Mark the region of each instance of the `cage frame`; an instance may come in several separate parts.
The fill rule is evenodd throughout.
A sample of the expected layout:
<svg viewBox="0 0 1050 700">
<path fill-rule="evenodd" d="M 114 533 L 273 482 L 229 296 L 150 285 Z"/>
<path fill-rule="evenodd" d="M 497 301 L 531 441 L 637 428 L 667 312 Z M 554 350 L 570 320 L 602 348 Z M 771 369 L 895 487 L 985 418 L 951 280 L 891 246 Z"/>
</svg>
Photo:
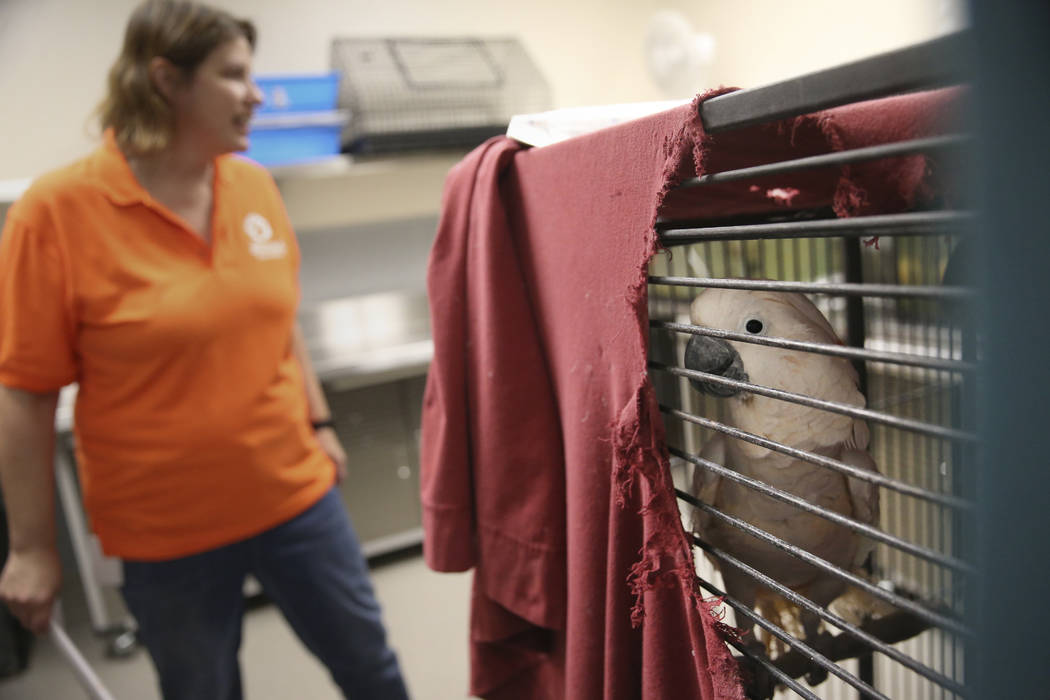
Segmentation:
<svg viewBox="0 0 1050 700">
<path fill-rule="evenodd" d="M 767 290 L 840 296 L 846 299 L 847 345 L 838 346 L 745 335 L 725 330 L 663 320 L 650 320 L 652 331 L 707 336 L 848 358 L 857 366 L 864 394 L 868 361 L 948 373 L 972 389 L 979 364 L 971 346 L 959 360 L 865 349 L 864 298 L 943 300 L 972 307 L 979 293 L 975 286 L 886 285 L 863 282 L 862 237 L 935 236 L 951 233 L 962 238 L 975 237 L 976 212 L 957 208 L 840 218 L 820 218 L 828 212 L 802 213 L 787 221 L 656 221 L 660 244 L 666 248 L 709 241 L 840 239 L 844 244 L 845 282 L 809 283 L 650 274 L 649 286 Z M 957 697 L 971 696 L 965 683 L 913 659 L 891 645 L 934 626 L 949 632 L 967 649 L 974 637 L 972 626 L 949 611 L 935 609 L 847 572 L 677 489 L 678 499 L 840 578 L 895 607 L 905 616 L 877 634 L 852 624 L 794 592 L 736 558 L 693 535 L 697 548 L 725 565 L 734 566 L 835 627 L 863 646 L 858 674 L 848 673 L 833 659 L 741 605 L 711 583 L 701 580 L 701 587 L 787 644 L 799 658 L 773 661 L 730 639 L 747 663 L 768 673 L 763 689 L 753 684 L 749 691 L 766 698 L 778 682 L 802 697 L 818 697 L 795 679 L 817 667 L 843 680 L 865 697 L 888 697 L 874 687 L 871 651 L 878 651 Z M 717 96 L 699 104 L 704 129 L 713 134 L 872 99 L 957 84 L 969 78 L 966 59 L 972 39 L 968 29 L 924 43 L 762 87 Z M 716 184 L 909 155 L 936 153 L 969 153 L 974 147 L 971 133 L 952 133 L 712 173 L 685 180 L 678 189 L 694 189 Z M 885 412 L 837 404 L 651 360 L 650 372 L 720 384 L 738 390 L 838 413 L 950 442 L 968 462 L 981 441 L 973 424 L 949 427 L 901 418 Z M 714 473 L 948 570 L 968 581 L 978 574 L 973 562 L 906 541 L 887 532 L 820 507 L 672 446 L 671 456 Z M 869 482 L 967 514 L 976 509 L 972 498 L 941 494 L 762 438 L 717 421 L 661 404 L 665 417 L 699 425 Z"/>
</svg>

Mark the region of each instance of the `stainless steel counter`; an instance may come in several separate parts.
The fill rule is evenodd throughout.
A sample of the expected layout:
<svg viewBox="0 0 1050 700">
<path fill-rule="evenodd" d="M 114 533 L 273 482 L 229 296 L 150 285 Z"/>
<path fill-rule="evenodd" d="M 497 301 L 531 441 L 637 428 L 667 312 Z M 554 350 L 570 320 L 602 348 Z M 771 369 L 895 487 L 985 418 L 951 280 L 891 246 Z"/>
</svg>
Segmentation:
<svg viewBox="0 0 1050 700">
<path fill-rule="evenodd" d="M 426 296 L 420 291 L 401 290 L 319 301 L 302 307 L 299 319 L 315 368 L 322 383 L 337 431 L 349 457 L 348 477 L 339 487 L 367 556 L 371 556 L 417 544 L 422 540 L 418 449 L 420 418 L 426 372 L 433 353 Z"/>
<path fill-rule="evenodd" d="M 300 234 L 302 303 L 299 318 L 318 375 L 327 388 L 336 390 L 375 385 L 425 373 L 433 353 L 425 288 L 425 269 L 437 222 L 435 217 L 423 217 Z"/>
<path fill-rule="evenodd" d="M 384 383 L 395 380 L 425 374 L 433 353 L 426 296 L 418 290 L 379 293 L 312 303 L 301 310 L 299 319 L 314 366 L 323 384 L 333 390 L 342 390 Z"/>
</svg>

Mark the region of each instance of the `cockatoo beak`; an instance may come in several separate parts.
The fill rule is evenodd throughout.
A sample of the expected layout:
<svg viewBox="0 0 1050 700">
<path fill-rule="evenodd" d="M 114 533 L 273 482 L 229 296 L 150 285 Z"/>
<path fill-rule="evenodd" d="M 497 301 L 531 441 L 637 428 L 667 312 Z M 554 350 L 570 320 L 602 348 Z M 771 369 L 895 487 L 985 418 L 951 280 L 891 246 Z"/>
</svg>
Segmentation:
<svg viewBox="0 0 1050 700">
<path fill-rule="evenodd" d="M 727 341 L 706 336 L 693 335 L 686 345 L 684 366 L 688 369 L 713 374 L 740 381 L 748 381 L 748 377 L 743 367 L 739 354 Z M 740 391 L 730 387 L 698 379 L 690 379 L 690 384 L 699 392 L 721 397 L 735 396 Z"/>
</svg>

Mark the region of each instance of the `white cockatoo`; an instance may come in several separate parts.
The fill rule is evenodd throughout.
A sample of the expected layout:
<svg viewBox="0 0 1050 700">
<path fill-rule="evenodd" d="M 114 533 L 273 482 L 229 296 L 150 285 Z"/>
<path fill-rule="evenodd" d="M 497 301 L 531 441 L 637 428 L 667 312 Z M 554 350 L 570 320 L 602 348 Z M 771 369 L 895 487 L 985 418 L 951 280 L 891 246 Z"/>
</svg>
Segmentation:
<svg viewBox="0 0 1050 700">
<path fill-rule="evenodd" d="M 694 335 L 686 346 L 685 368 L 861 408 L 866 402 L 858 387 L 858 374 L 848 360 L 832 356 Z M 865 470 L 878 471 L 868 451 L 869 433 L 865 421 L 691 378 L 695 389 L 726 400 L 727 423 L 741 430 L 793 447 L 835 459 Z M 845 569 L 854 570 L 862 565 L 873 546 L 869 538 L 696 466 L 693 479 L 693 494 L 700 500 Z M 702 447 L 701 457 L 863 523 L 877 524 L 879 508 L 877 486 L 760 446 L 718 433 Z M 797 293 L 710 289 L 693 299 L 690 319 L 697 325 L 745 334 L 830 344 L 842 344 L 827 320 L 808 298 Z M 825 608 L 846 589 L 845 582 L 745 533 L 714 516 L 696 508 L 692 526 L 697 535 Z M 784 601 L 732 565 L 719 565 L 728 595 L 767 615 L 784 615 Z M 816 637 L 819 620 L 813 613 L 801 612 L 801 623 L 807 640 Z M 738 614 L 738 626 L 749 629 L 753 626 Z"/>
</svg>

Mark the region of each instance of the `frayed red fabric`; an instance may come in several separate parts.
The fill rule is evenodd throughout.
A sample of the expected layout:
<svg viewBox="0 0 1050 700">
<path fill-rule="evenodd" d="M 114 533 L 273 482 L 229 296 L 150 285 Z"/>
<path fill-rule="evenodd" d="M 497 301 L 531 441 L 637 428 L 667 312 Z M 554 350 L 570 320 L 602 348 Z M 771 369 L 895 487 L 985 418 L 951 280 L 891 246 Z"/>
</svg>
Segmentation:
<svg viewBox="0 0 1050 700">
<path fill-rule="evenodd" d="M 744 697 L 738 667 L 725 641 L 739 634 L 725 623 L 722 601 L 701 596 L 690 539 L 682 526 L 670 474 L 661 413 L 648 374 L 648 263 L 659 251 L 656 217 L 705 218 L 830 207 L 840 216 L 903 210 L 929 197 L 928 163 L 903 159 L 850 168 L 831 168 L 685 190 L 675 189 L 683 180 L 701 174 L 932 133 L 955 97 L 950 91 L 898 98 L 715 135 L 706 133 L 698 116 L 701 102 L 729 91 L 724 89 L 700 95 L 693 104 L 542 148 L 528 149 L 506 138 L 491 139 L 450 171 L 427 277 L 435 349 L 423 405 L 422 494 L 425 561 L 438 572 L 476 569 L 471 607 L 471 694 L 490 699 L 659 700 L 669 697 L 740 700 Z"/>
</svg>

